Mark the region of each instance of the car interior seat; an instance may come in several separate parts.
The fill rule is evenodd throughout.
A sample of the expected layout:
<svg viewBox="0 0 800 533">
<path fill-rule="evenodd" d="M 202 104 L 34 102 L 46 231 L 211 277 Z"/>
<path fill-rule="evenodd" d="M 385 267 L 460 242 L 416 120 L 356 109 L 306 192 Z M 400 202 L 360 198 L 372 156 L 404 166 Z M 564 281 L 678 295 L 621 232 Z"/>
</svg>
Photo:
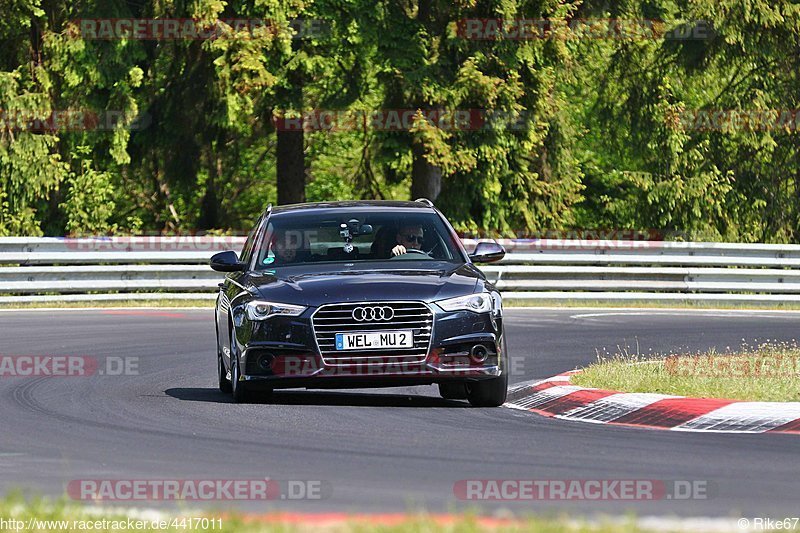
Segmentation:
<svg viewBox="0 0 800 533">
<path fill-rule="evenodd" d="M 397 230 L 392 226 L 382 226 L 377 231 L 370 249 L 371 258 L 376 259 L 389 258 L 391 255 L 391 250 L 395 245 Z"/>
</svg>

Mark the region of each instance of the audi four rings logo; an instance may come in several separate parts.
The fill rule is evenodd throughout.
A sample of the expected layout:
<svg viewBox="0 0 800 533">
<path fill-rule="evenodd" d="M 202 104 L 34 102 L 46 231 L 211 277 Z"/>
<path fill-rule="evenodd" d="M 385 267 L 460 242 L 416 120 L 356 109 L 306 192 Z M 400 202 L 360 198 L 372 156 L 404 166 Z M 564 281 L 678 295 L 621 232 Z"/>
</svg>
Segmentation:
<svg viewBox="0 0 800 533">
<path fill-rule="evenodd" d="M 359 322 L 370 321 L 388 321 L 394 319 L 394 311 L 391 307 L 385 306 L 379 307 L 357 307 L 352 312 L 353 319 Z"/>
</svg>

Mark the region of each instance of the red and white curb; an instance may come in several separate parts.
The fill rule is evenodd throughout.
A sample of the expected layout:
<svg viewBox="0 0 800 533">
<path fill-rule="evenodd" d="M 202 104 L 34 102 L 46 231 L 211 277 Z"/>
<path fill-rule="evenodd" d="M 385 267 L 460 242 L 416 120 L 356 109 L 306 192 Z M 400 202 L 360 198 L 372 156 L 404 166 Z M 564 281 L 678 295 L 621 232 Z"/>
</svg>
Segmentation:
<svg viewBox="0 0 800 533">
<path fill-rule="evenodd" d="M 789 433 L 800 434 L 800 402 L 753 402 L 719 399 L 693 398 L 650 393 L 628 393 L 575 386 L 569 378 L 580 371 L 570 371 L 548 379 L 515 385 L 509 389 L 508 398 L 505 407 L 533 412 L 546 416 L 566 420 L 605 424 L 610 424 L 676 431 L 730 433 Z"/>
</svg>

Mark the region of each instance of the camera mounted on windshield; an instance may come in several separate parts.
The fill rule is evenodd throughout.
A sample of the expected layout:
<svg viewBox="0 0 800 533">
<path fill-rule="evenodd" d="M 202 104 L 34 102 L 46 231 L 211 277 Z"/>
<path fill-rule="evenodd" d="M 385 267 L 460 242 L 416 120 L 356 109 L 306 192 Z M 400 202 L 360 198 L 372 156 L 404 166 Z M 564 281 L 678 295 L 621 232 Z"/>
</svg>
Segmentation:
<svg viewBox="0 0 800 533">
<path fill-rule="evenodd" d="M 367 235 L 372 234 L 373 230 L 372 226 L 368 224 L 363 224 L 357 219 L 352 219 L 345 223 L 341 223 L 339 234 L 345 240 L 344 251 L 349 254 L 353 251 L 354 247 L 352 244 L 352 240 L 356 237 L 362 235 Z"/>
</svg>

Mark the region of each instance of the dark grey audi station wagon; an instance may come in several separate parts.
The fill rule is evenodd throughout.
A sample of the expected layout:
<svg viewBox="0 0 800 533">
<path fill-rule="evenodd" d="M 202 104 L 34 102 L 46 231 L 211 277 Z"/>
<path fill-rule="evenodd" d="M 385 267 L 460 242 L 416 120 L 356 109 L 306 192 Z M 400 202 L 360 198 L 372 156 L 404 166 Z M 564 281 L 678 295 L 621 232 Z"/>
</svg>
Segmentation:
<svg viewBox="0 0 800 533">
<path fill-rule="evenodd" d="M 503 338 L 503 310 L 500 294 L 474 264 L 496 261 L 504 257 L 503 247 L 493 242 L 480 242 L 469 255 L 451 225 L 429 200 L 412 201 L 355 201 L 290 205 L 266 209 L 247 238 L 241 254 L 229 250 L 212 256 L 211 268 L 228 274 L 220 288 L 216 304 L 217 362 L 219 387 L 240 403 L 257 395 L 268 396 L 275 388 L 365 388 L 438 384 L 440 394 L 446 399 L 465 399 L 475 406 L 499 406 L 505 402 L 508 380 L 508 359 Z"/>
</svg>

